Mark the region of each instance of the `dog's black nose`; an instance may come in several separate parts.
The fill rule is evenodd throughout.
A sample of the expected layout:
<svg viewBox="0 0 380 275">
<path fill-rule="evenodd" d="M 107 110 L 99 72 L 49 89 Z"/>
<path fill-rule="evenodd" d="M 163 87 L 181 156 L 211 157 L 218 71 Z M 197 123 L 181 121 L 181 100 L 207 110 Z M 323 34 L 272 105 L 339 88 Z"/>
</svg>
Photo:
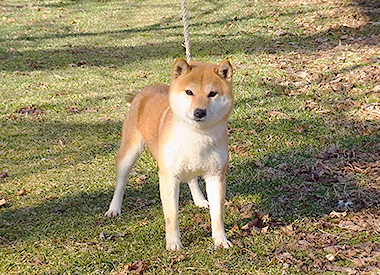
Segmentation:
<svg viewBox="0 0 380 275">
<path fill-rule="evenodd" d="M 207 113 L 206 109 L 201 109 L 197 108 L 196 110 L 195 108 L 194 115 L 196 118 L 201 118 L 205 117 Z"/>
</svg>

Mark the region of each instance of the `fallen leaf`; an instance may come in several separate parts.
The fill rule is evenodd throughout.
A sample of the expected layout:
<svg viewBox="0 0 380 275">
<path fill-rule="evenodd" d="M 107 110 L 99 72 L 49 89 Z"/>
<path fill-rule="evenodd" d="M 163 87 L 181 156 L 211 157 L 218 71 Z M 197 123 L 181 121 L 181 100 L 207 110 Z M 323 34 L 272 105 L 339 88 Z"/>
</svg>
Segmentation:
<svg viewBox="0 0 380 275">
<path fill-rule="evenodd" d="M 288 115 L 282 112 L 276 111 L 268 111 L 267 114 L 271 116 L 288 116 Z"/>
<path fill-rule="evenodd" d="M 1 237 L 0 235 L 0 247 L 8 245 L 10 242 L 10 240 L 9 240 L 4 237 Z"/>
<path fill-rule="evenodd" d="M 295 234 L 293 227 L 293 225 L 292 224 L 288 224 L 290 225 L 282 226 L 281 229 L 286 235 L 291 236 Z"/>
<path fill-rule="evenodd" d="M 71 53 L 75 54 L 78 53 L 84 53 L 88 52 L 88 50 L 81 48 L 77 48 L 72 50 L 71 49 Z"/>
<path fill-rule="evenodd" d="M 269 226 L 266 226 L 262 228 L 261 229 L 260 233 L 265 234 L 268 232 Z"/>
<path fill-rule="evenodd" d="M 300 240 L 299 239 L 298 244 L 302 246 L 306 246 L 306 247 L 311 245 L 311 243 L 306 240 Z"/>
<path fill-rule="evenodd" d="M 0 199 L 0 206 L 5 206 L 7 203 L 8 202 L 4 199 Z"/>
<path fill-rule="evenodd" d="M 336 260 L 335 259 L 335 255 L 333 254 L 329 254 L 325 256 L 327 260 L 332 261 Z"/>
<path fill-rule="evenodd" d="M 211 232 L 211 225 L 206 223 L 202 224 L 201 224 L 198 226 L 208 232 Z"/>
<path fill-rule="evenodd" d="M 257 224 L 261 221 L 257 218 L 254 219 L 250 221 L 241 228 L 243 230 L 252 230 L 253 226 L 259 225 Z"/>
<path fill-rule="evenodd" d="M 140 71 L 138 75 L 138 77 L 145 78 L 147 78 L 149 74 L 149 72 L 141 71 Z"/>
<path fill-rule="evenodd" d="M 33 260 L 36 265 L 43 265 L 43 262 L 38 258 L 34 258 Z"/>
<path fill-rule="evenodd" d="M 58 140 L 53 140 L 52 142 L 53 144 L 62 146 L 66 144 L 67 144 L 68 141 L 64 139 L 60 139 Z"/>
<path fill-rule="evenodd" d="M 26 194 L 28 190 L 27 189 L 23 189 L 17 192 L 18 197 L 19 196 L 25 195 Z"/>
<path fill-rule="evenodd" d="M 146 184 L 146 181 L 144 181 L 148 178 L 147 177 L 146 175 L 141 175 L 136 178 L 136 183 L 140 185 L 145 184 Z"/>
<path fill-rule="evenodd" d="M 233 233 L 239 230 L 239 226 L 236 224 L 228 231 L 231 233 Z"/>
<path fill-rule="evenodd" d="M 265 167 L 265 164 L 263 163 L 259 160 L 254 160 L 253 163 L 254 165 L 261 169 Z"/>
<path fill-rule="evenodd" d="M 93 108 L 86 108 L 84 112 L 90 113 L 94 113 L 98 112 L 98 110 Z"/>
<path fill-rule="evenodd" d="M 295 73 L 295 76 L 301 78 L 307 78 L 309 75 L 310 74 L 304 71 L 299 71 Z"/>
<path fill-rule="evenodd" d="M 297 133 L 303 133 L 305 130 L 306 129 L 300 126 L 298 126 L 294 128 L 293 131 Z"/>
<path fill-rule="evenodd" d="M 357 225 L 351 221 L 345 221 L 343 220 L 339 222 L 338 226 L 343 229 L 357 231 L 362 231 L 366 229 L 367 228 L 362 227 Z"/>
<path fill-rule="evenodd" d="M 124 232 L 122 233 L 114 234 L 110 234 L 102 232 L 99 235 L 99 239 L 102 240 L 109 240 L 114 241 L 120 238 L 123 238 L 128 234 Z"/>
<path fill-rule="evenodd" d="M 350 275 L 351 274 L 357 274 L 357 272 L 354 268 L 346 267 L 342 267 L 329 264 L 325 265 L 325 268 L 329 271 L 338 272 L 342 273 L 342 272 L 346 273 Z"/>
<path fill-rule="evenodd" d="M 339 217 L 345 217 L 347 214 L 347 212 L 337 212 L 333 210 L 333 211 L 330 212 L 329 217 L 334 217 L 332 218 Z"/>
<path fill-rule="evenodd" d="M 29 73 L 24 71 L 19 71 L 17 70 L 12 73 L 16 75 L 18 74 L 21 75 L 26 75 Z"/>
<path fill-rule="evenodd" d="M 276 168 L 280 170 L 285 171 L 289 170 L 291 167 L 292 166 L 288 163 L 281 163 L 283 164 L 279 164 Z"/>
<path fill-rule="evenodd" d="M 42 60 L 38 60 L 28 59 L 28 63 L 27 66 L 33 69 L 35 69 L 42 68 L 44 63 L 46 62 Z"/>
<path fill-rule="evenodd" d="M 257 217 L 250 221 L 241 228 L 242 230 L 249 231 L 254 231 L 258 233 L 267 233 L 269 226 L 266 224 L 270 221 L 269 214 L 264 212 L 258 211 L 254 213 L 255 217 Z"/>
<path fill-rule="evenodd" d="M 101 232 L 99 235 L 100 240 L 104 240 L 105 238 L 104 232 Z"/>
<path fill-rule="evenodd" d="M 114 147 L 112 145 L 108 144 L 102 144 L 103 149 L 104 148 L 111 149 Z"/>
<path fill-rule="evenodd" d="M 134 271 L 138 273 L 139 274 L 144 274 L 142 273 L 148 269 L 148 263 L 142 260 L 139 260 L 135 262 L 134 263 L 125 265 L 124 268 L 129 271 Z"/>
<path fill-rule="evenodd" d="M 59 214 L 65 212 L 65 209 L 61 207 L 57 207 L 53 209 L 52 212 L 52 213 L 56 213 Z"/>
<path fill-rule="evenodd" d="M 254 204 L 249 204 L 242 206 L 240 209 L 240 214 L 242 218 L 251 218 L 253 215 L 252 209 L 254 206 Z"/>
<path fill-rule="evenodd" d="M 25 114 L 30 115 L 37 115 L 42 114 L 42 111 L 40 109 L 36 109 L 36 108 L 32 106 L 28 106 L 26 107 L 22 107 L 19 111 L 20 114 L 23 115 Z"/>
<path fill-rule="evenodd" d="M 324 43 L 330 40 L 326 38 L 316 38 L 314 41 L 318 43 Z"/>
<path fill-rule="evenodd" d="M 269 214 L 265 212 L 261 211 L 257 211 L 255 214 L 257 218 L 258 218 L 264 222 L 268 222 L 269 220 Z"/>
<path fill-rule="evenodd" d="M 111 119 L 106 115 L 105 115 L 102 117 L 98 119 L 102 122 L 110 121 L 109 120 Z"/>
<path fill-rule="evenodd" d="M 10 18 L 6 20 L 6 23 L 12 23 L 16 22 L 16 18 Z"/>
<path fill-rule="evenodd" d="M 188 253 L 182 253 L 184 254 L 177 255 L 169 259 L 170 264 L 172 265 L 176 263 L 180 262 L 186 259 L 187 259 Z"/>
<path fill-rule="evenodd" d="M 81 67 L 86 65 L 90 65 L 89 64 L 87 61 L 83 60 L 80 61 L 76 63 L 72 63 L 68 65 L 71 67 Z"/>
<path fill-rule="evenodd" d="M 289 264 L 293 264 L 299 261 L 293 257 L 290 253 L 283 251 L 283 248 L 280 247 L 275 250 L 274 255 L 276 258 L 283 262 L 285 262 Z"/>
<path fill-rule="evenodd" d="M 70 107 L 65 110 L 70 113 L 74 113 L 77 114 L 81 112 L 83 110 L 78 109 L 80 108 L 74 107 Z"/>
<path fill-rule="evenodd" d="M 9 175 L 9 174 L 5 172 L 1 172 L 0 175 L 0 179 L 4 179 L 10 176 Z"/>
<path fill-rule="evenodd" d="M 232 147 L 231 145 L 231 150 L 236 153 L 240 156 L 248 156 L 249 154 L 248 150 L 249 151 L 251 147 L 251 146 L 234 145 Z"/>
<path fill-rule="evenodd" d="M 231 271 L 231 268 L 225 265 L 225 263 L 219 260 L 216 260 L 215 263 L 214 263 L 217 268 L 227 271 Z"/>
</svg>

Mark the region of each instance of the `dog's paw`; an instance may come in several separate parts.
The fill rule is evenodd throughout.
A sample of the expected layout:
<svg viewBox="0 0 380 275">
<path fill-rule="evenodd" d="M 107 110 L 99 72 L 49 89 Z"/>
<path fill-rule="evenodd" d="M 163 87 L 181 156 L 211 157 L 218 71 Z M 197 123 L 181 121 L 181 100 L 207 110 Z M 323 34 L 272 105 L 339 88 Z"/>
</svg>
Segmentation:
<svg viewBox="0 0 380 275">
<path fill-rule="evenodd" d="M 215 245 L 216 248 L 220 248 L 218 247 L 224 248 L 228 248 L 233 246 L 233 245 L 226 237 L 224 232 L 220 231 L 219 234 L 214 234 L 213 238 Z"/>
<path fill-rule="evenodd" d="M 183 247 L 180 241 L 175 241 L 171 242 L 167 242 L 166 245 L 166 249 L 169 250 L 174 251 L 178 251 L 182 250 Z"/>
<path fill-rule="evenodd" d="M 203 200 L 194 201 L 194 203 L 197 207 L 204 208 L 209 208 L 209 204 L 207 200 L 203 199 Z"/>
<path fill-rule="evenodd" d="M 105 214 L 105 216 L 109 217 L 113 217 L 117 216 L 121 214 L 121 209 L 109 209 Z"/>
<path fill-rule="evenodd" d="M 217 242 L 215 242 L 215 247 L 218 248 L 228 248 L 233 246 L 233 245 L 229 240 L 225 239 L 225 240 Z"/>
</svg>

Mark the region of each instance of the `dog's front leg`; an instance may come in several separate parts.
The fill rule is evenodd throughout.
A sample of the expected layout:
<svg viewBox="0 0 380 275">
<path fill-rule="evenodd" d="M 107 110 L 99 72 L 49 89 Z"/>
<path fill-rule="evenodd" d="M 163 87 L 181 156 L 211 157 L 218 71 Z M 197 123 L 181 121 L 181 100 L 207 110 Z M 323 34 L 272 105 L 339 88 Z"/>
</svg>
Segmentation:
<svg viewBox="0 0 380 275">
<path fill-rule="evenodd" d="M 225 194 L 226 190 L 226 181 L 224 175 L 216 175 L 214 176 L 206 177 L 206 189 L 210 210 L 211 222 L 212 232 L 212 236 L 216 247 L 221 246 L 225 248 L 232 246 L 231 242 L 227 240 L 222 219 L 224 207 Z"/>
<path fill-rule="evenodd" d="M 160 170 L 159 174 L 160 186 L 160 192 L 161 198 L 165 220 L 166 228 L 166 250 L 182 250 L 182 245 L 180 239 L 178 216 L 179 187 L 180 183 L 176 177 L 167 171 Z"/>
</svg>

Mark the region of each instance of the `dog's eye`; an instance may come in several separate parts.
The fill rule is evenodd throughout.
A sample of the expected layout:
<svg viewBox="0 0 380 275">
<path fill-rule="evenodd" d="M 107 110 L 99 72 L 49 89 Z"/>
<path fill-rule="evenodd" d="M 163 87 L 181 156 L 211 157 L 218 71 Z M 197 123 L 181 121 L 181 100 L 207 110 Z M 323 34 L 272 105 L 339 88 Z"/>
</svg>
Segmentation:
<svg viewBox="0 0 380 275">
<path fill-rule="evenodd" d="M 209 97 L 215 97 L 217 94 L 217 92 L 210 92 L 208 96 Z"/>
<path fill-rule="evenodd" d="M 188 96 L 192 96 L 193 94 L 194 93 L 190 90 L 186 90 L 185 92 Z"/>
</svg>

